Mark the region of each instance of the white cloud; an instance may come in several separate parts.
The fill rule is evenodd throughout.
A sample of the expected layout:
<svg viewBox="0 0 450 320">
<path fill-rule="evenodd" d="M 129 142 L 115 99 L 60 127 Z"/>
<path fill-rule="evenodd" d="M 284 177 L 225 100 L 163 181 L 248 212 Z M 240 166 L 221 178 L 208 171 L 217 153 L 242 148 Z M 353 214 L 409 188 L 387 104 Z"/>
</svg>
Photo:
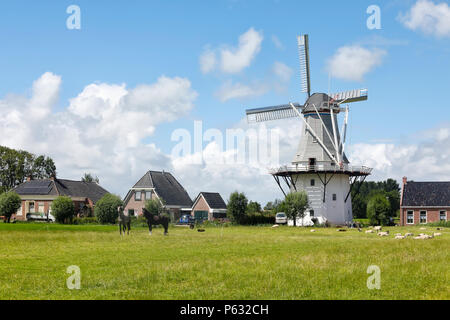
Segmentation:
<svg viewBox="0 0 450 320">
<path fill-rule="evenodd" d="M 216 66 L 217 63 L 216 58 L 216 54 L 215 52 L 208 49 L 206 51 L 202 53 L 199 60 L 200 66 L 202 73 L 206 74 L 214 70 Z"/>
<path fill-rule="evenodd" d="M 272 70 L 275 75 L 282 81 L 285 82 L 289 82 L 293 73 L 292 69 L 283 63 L 277 61 L 277 62 L 274 63 Z"/>
<path fill-rule="evenodd" d="M 9 95 L 0 102 L 0 145 L 28 150 L 34 153 L 50 155 L 55 161 L 59 176 L 71 179 L 79 179 L 84 172 L 92 172 L 100 177 L 101 184 L 112 192 L 123 193 L 148 169 L 164 169 L 170 161 L 170 157 L 159 150 L 156 145 L 143 143 L 151 135 L 159 124 L 180 118 L 193 108 L 193 103 L 197 94 L 191 87 L 189 80 L 177 77 L 171 78 L 162 76 L 155 83 L 142 85 L 129 89 L 123 84 L 119 85 L 102 83 L 87 85 L 80 94 L 71 99 L 68 107 L 59 112 L 51 111 L 57 99 L 61 81 L 60 77 L 51 73 L 46 73 L 34 82 L 31 97 Z"/>
<path fill-rule="evenodd" d="M 243 99 L 251 97 L 259 96 L 264 94 L 268 91 L 268 87 L 262 83 L 256 83 L 249 85 L 238 83 L 234 83 L 230 80 L 225 82 L 215 94 L 218 99 L 223 102 L 233 99 Z"/>
<path fill-rule="evenodd" d="M 338 49 L 334 56 L 329 59 L 327 63 L 327 69 L 333 77 L 353 81 L 362 81 L 365 74 L 366 74 L 382 63 L 383 58 L 387 52 L 380 49 L 374 49 L 370 50 L 357 45 L 345 46 Z"/>
<path fill-rule="evenodd" d="M 432 34 L 438 37 L 446 37 L 450 36 L 450 8 L 448 4 L 444 2 L 436 4 L 432 1 L 426 0 L 418 0 L 406 14 L 400 14 L 399 19 L 406 27 L 412 30 L 420 30 L 426 34 Z"/>
<path fill-rule="evenodd" d="M 356 144 L 350 147 L 349 158 L 352 163 L 356 165 L 362 164 L 374 168 L 371 180 L 380 180 L 392 177 L 400 181 L 404 175 L 413 180 L 431 181 L 435 180 L 439 181 L 446 180 L 450 180 L 450 136 L 448 127 L 436 128 L 419 136 L 426 136 L 426 140 L 413 144 L 396 144 L 392 143 L 386 144 L 381 143 L 377 144 Z"/>
<path fill-rule="evenodd" d="M 199 60 L 201 71 L 206 74 L 213 71 L 218 66 L 222 72 L 229 74 L 235 74 L 250 66 L 251 63 L 258 53 L 260 52 L 263 39 L 262 33 L 251 28 L 239 37 L 239 43 L 237 47 L 232 47 L 225 45 L 222 48 L 213 50 L 208 47 L 205 50 L 201 55 Z M 217 54 L 221 58 L 217 60 Z"/>
</svg>

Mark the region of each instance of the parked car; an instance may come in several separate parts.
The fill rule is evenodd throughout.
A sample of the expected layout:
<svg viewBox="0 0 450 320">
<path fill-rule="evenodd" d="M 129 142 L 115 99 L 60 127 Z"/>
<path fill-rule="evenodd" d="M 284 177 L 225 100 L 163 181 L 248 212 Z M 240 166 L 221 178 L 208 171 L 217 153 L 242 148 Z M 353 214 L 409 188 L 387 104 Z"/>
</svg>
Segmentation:
<svg viewBox="0 0 450 320">
<path fill-rule="evenodd" d="M 288 220 L 286 214 L 284 212 L 280 212 L 276 214 L 275 221 L 276 224 L 287 224 Z"/>
<path fill-rule="evenodd" d="M 194 228 L 195 222 L 195 218 L 188 214 L 184 214 L 186 215 L 182 215 L 178 223 L 176 224 L 181 225 L 187 225 L 192 229 Z"/>
<path fill-rule="evenodd" d="M 26 215 L 27 221 L 42 221 L 55 222 L 56 220 L 54 216 L 50 213 L 47 214 L 49 215 L 42 213 L 37 213 L 33 214 L 29 213 Z"/>
</svg>

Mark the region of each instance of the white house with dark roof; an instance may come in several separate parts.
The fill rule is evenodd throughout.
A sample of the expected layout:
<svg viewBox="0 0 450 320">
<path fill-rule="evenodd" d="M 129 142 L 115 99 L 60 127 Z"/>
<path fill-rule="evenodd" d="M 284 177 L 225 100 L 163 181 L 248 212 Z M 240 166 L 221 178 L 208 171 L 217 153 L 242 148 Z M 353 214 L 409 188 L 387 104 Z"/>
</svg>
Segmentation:
<svg viewBox="0 0 450 320">
<path fill-rule="evenodd" d="M 194 201 L 191 215 L 197 220 L 212 220 L 224 218 L 226 217 L 227 207 L 224 200 L 219 193 L 205 192 L 200 192 Z"/>
<path fill-rule="evenodd" d="M 131 216 L 143 215 L 142 208 L 145 208 L 145 201 L 152 199 L 161 199 L 165 208 L 169 211 L 172 221 L 178 219 L 183 212 L 190 213 L 192 205 L 192 201 L 188 194 L 181 184 L 175 179 L 171 173 L 163 171 L 147 171 L 144 175 L 128 192 L 124 199 L 124 211 Z"/>
<path fill-rule="evenodd" d="M 402 226 L 429 223 L 449 220 L 450 202 L 450 182 L 446 181 L 426 182 L 407 181 L 407 177 L 404 177 L 401 191 L 400 206 L 400 223 Z"/>
<path fill-rule="evenodd" d="M 59 196 L 67 196 L 71 198 L 74 203 L 76 213 L 85 215 L 92 214 L 96 202 L 109 192 L 95 182 L 87 182 L 53 178 L 35 180 L 29 179 L 11 190 L 15 192 L 21 197 L 22 201 L 21 206 L 15 216 L 17 220 L 27 220 L 27 214 L 40 214 L 45 215 L 51 211 L 51 202 Z"/>
</svg>

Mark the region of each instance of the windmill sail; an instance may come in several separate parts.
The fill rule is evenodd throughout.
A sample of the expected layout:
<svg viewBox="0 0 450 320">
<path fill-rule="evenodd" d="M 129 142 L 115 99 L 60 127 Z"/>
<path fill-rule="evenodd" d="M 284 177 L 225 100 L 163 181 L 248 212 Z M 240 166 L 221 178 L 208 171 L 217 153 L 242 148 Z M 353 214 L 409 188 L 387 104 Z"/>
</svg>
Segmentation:
<svg viewBox="0 0 450 320">
<path fill-rule="evenodd" d="M 310 95 L 310 75 L 309 56 L 309 52 L 308 35 L 297 36 L 299 55 L 300 62 L 301 84 L 302 92 L 308 94 L 308 98 Z"/>
<path fill-rule="evenodd" d="M 330 95 L 333 100 L 338 103 L 349 103 L 354 102 L 363 101 L 368 99 L 368 90 L 366 89 L 355 89 L 357 90 L 352 90 L 343 92 L 335 93 Z"/>
<path fill-rule="evenodd" d="M 293 110 L 290 104 L 285 104 L 287 105 L 282 105 L 262 108 L 250 109 L 246 110 L 247 120 L 248 123 L 252 123 L 283 119 L 288 118 L 297 117 L 297 113 Z M 302 107 L 298 102 L 293 104 L 297 109 L 301 109 Z"/>
</svg>

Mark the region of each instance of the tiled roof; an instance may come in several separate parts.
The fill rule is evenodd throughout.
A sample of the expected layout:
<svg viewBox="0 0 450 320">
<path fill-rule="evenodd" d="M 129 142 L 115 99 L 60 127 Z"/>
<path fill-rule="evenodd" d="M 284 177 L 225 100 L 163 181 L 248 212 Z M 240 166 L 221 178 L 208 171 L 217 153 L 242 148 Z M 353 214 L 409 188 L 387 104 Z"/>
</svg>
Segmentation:
<svg viewBox="0 0 450 320">
<path fill-rule="evenodd" d="M 441 207 L 450 206 L 450 182 L 420 182 L 408 181 L 404 186 L 402 204 L 402 206 Z"/>
<path fill-rule="evenodd" d="M 198 196 L 203 195 L 204 198 L 208 205 L 211 209 L 226 209 L 227 207 L 223 199 L 219 193 L 203 192 L 201 192 Z"/>
<path fill-rule="evenodd" d="M 44 179 L 40 180 L 33 180 L 25 182 L 13 189 L 18 195 L 51 195 L 56 196 L 60 195 L 72 197 L 76 197 L 89 198 L 95 203 L 102 197 L 109 192 L 96 183 L 94 182 L 89 182 L 75 181 L 63 179 L 55 179 L 55 181 L 48 179 Z"/>
<path fill-rule="evenodd" d="M 188 194 L 181 184 L 173 177 L 171 173 L 167 172 L 153 171 L 149 171 L 132 187 L 137 189 L 142 188 L 154 188 L 156 193 L 159 197 L 163 199 L 166 206 L 171 206 L 192 207 L 192 201 Z M 126 199 L 130 196 L 130 192 L 126 198 Z"/>
</svg>

